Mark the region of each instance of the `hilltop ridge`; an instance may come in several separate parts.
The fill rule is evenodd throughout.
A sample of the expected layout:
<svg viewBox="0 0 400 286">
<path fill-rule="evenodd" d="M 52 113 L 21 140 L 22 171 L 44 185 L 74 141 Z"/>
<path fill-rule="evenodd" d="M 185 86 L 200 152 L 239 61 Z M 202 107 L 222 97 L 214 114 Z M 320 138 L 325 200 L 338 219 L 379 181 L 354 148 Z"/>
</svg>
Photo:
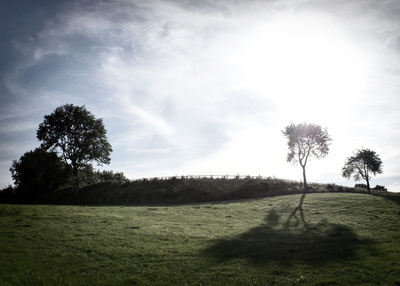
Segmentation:
<svg viewBox="0 0 400 286">
<path fill-rule="evenodd" d="M 252 176 L 230 178 L 222 177 L 216 178 L 212 177 L 195 177 L 183 176 L 177 177 L 144 179 L 125 182 L 108 181 L 86 186 L 80 189 L 78 197 L 72 188 L 65 188 L 54 192 L 47 197 L 36 202 L 38 203 L 51 204 L 105 204 L 109 205 L 118 204 L 169 204 L 192 203 L 247 199 L 305 193 L 301 182 L 292 181 L 268 177 L 250 177 Z M 323 184 L 311 183 L 309 193 L 333 192 L 366 193 L 366 189 L 340 186 L 333 184 Z M 380 191 L 375 191 L 375 193 L 387 193 Z"/>
</svg>

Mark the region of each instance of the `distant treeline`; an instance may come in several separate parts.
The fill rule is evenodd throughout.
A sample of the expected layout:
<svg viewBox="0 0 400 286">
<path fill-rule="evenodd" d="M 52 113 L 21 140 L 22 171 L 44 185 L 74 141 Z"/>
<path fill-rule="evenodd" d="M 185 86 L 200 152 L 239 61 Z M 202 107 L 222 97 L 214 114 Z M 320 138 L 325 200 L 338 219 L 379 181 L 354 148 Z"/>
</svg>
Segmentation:
<svg viewBox="0 0 400 286">
<path fill-rule="evenodd" d="M 308 192 L 385 192 L 386 188 L 380 185 L 371 190 L 369 180 L 370 176 L 382 173 L 382 162 L 374 150 L 364 149 L 357 150 L 354 156 L 348 157 L 341 174 L 346 178 L 352 177 L 357 181 L 365 178 L 366 185 L 360 184 L 352 188 L 334 185 L 308 184 L 306 178 L 306 165 L 311 157 L 318 159 L 326 157 L 329 152 L 331 138 L 326 129 L 318 125 L 306 123 L 291 124 L 281 131 L 287 139 L 288 149 L 287 162 L 297 163 L 303 168 L 303 183 L 263 177 L 221 176 L 174 177 L 145 179 L 130 181 L 121 173 L 110 171 L 94 171 L 91 163 L 96 162 L 100 166 L 111 163 L 110 153 L 113 151 L 106 135 L 106 130 L 102 119 L 98 119 L 84 106 L 75 106 L 71 104 L 65 104 L 56 108 L 52 114 L 44 116 L 44 121 L 40 124 L 36 134 L 38 140 L 42 142 L 40 147 L 26 152 L 17 160 L 13 160 L 10 170 L 15 186 L 10 186 L 0 191 L 0 203 L 51 204 L 141 204 L 188 203 L 243 199 Z"/>
<path fill-rule="evenodd" d="M 19 183 L 16 187 L 9 186 L 0 191 L 0 203 L 14 203 L 31 204 L 44 203 L 49 200 L 52 195 L 60 190 L 67 190 L 72 188 L 74 183 L 75 178 L 68 172 L 65 172 L 61 183 L 56 185 L 58 187 L 54 188 L 50 187 L 48 176 L 38 176 L 37 170 L 29 172 L 29 170 L 23 173 L 32 173 L 34 174 L 33 178 L 24 178 L 23 183 Z M 78 174 L 80 183 L 83 188 L 105 182 L 118 182 L 120 183 L 129 182 L 122 172 L 116 172 L 108 170 L 97 170 L 96 172 L 90 164 L 86 167 L 81 169 Z"/>
<path fill-rule="evenodd" d="M 92 172 L 96 176 L 93 183 L 82 187 L 78 193 L 71 187 L 66 187 L 36 198 L 18 197 L 18 193 L 11 186 L 0 192 L 0 203 L 56 204 L 70 205 L 72 204 L 95 205 L 158 204 L 170 204 L 193 203 L 246 199 L 304 193 L 302 182 L 291 181 L 268 177 L 235 176 L 231 177 L 226 176 L 194 177 L 189 176 L 145 179 L 130 181 L 125 178 L 122 174 L 102 171 L 104 172 Z M 368 193 L 364 187 L 346 187 L 333 184 L 321 184 L 311 183 L 308 192 L 339 192 Z M 373 193 L 387 193 L 381 187 L 377 186 Z"/>
</svg>

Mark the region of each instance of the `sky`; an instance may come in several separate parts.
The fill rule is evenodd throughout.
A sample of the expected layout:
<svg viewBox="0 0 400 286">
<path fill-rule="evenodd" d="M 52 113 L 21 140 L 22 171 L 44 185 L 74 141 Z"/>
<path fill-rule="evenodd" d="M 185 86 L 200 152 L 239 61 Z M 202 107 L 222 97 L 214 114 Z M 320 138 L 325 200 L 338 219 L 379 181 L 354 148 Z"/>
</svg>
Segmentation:
<svg viewBox="0 0 400 286">
<path fill-rule="evenodd" d="M 204 0 L 74 0 L 62 1 L 0 0 L 0 189 L 13 183 L 9 169 L 13 160 L 18 159 L 26 152 L 40 146 L 36 132 L 45 115 L 50 114 L 59 106 L 68 103 L 85 107 L 98 118 L 103 118 L 109 141 L 113 148 L 110 165 L 97 168 L 123 172 L 129 179 L 183 175 L 257 175 L 302 181 L 302 168 L 286 162 L 287 144 L 281 132 L 289 124 L 306 122 L 320 125 L 327 129 L 332 139 L 329 155 L 325 159 L 309 161 L 306 168 L 308 181 L 353 186 L 356 182 L 342 178 L 341 171 L 345 161 L 356 149 L 369 148 L 375 151 L 383 161 L 383 173 L 372 178 L 371 185 L 384 185 L 391 191 L 400 192 L 400 14 L 400 2 L 396 0 L 242 0 Z"/>
</svg>

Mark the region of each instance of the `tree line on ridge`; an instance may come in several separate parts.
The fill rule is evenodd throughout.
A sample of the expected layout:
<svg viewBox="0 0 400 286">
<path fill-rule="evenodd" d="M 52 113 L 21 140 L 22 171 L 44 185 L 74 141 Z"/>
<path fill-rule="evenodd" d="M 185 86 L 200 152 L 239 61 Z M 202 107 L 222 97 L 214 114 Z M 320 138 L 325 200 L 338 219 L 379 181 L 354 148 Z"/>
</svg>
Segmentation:
<svg viewBox="0 0 400 286">
<path fill-rule="evenodd" d="M 38 140 L 42 142 L 39 148 L 24 153 L 19 160 L 14 160 L 10 169 L 15 187 L 9 186 L 0 192 L 0 203 L 2 197 L 11 196 L 18 197 L 17 202 L 32 202 L 35 198 L 45 196 L 61 187 L 72 186 L 78 197 L 81 184 L 89 184 L 106 181 L 130 181 L 121 173 L 110 171 L 94 171 L 92 162 L 96 162 L 100 166 L 109 164 L 111 160 L 110 155 L 113 150 L 106 136 L 107 132 L 102 119 L 98 119 L 84 106 L 76 106 L 72 104 L 66 104 L 56 108 L 53 113 L 44 116 L 44 121 L 40 124 L 36 134 Z M 317 125 L 304 122 L 299 124 L 291 124 L 281 131 L 287 140 L 288 149 L 287 162 L 300 165 L 302 169 L 304 191 L 308 192 L 309 188 L 306 177 L 306 166 L 310 158 L 323 159 L 329 154 L 329 145 L 332 140 L 326 128 Z M 347 158 L 342 169 L 342 176 L 348 179 L 352 177 L 356 181 L 365 180 L 366 184 L 358 184 L 359 187 L 364 187 L 371 192 L 370 181 L 371 177 L 382 173 L 382 161 L 374 150 L 362 148 L 356 150 L 353 155 Z M 376 189 L 387 190 L 381 186 L 377 186 Z"/>
</svg>

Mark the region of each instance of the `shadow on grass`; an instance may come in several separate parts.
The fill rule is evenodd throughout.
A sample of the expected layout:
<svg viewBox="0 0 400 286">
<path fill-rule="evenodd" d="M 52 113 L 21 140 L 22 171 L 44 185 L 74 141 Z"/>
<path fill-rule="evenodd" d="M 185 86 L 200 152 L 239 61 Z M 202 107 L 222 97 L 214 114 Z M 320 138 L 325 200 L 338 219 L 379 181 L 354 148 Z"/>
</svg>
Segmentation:
<svg viewBox="0 0 400 286">
<path fill-rule="evenodd" d="M 359 251 L 366 251 L 370 253 L 374 251 L 371 241 L 361 239 L 347 226 L 335 224 L 331 224 L 326 221 L 322 221 L 317 224 L 307 224 L 302 205 L 306 195 L 302 195 L 299 205 L 295 208 L 286 221 L 282 220 L 281 216 L 276 210 L 271 210 L 266 216 L 263 224 L 233 238 L 216 240 L 215 244 L 205 250 L 206 254 L 214 257 L 221 261 L 225 261 L 235 259 L 247 259 L 256 264 L 265 264 L 273 262 L 285 265 L 290 265 L 294 263 L 323 264 L 334 261 L 340 261 L 358 257 Z"/>
<path fill-rule="evenodd" d="M 385 196 L 382 196 L 388 200 L 392 201 L 400 205 L 400 194 L 392 194 L 388 195 L 383 195 Z"/>
</svg>

